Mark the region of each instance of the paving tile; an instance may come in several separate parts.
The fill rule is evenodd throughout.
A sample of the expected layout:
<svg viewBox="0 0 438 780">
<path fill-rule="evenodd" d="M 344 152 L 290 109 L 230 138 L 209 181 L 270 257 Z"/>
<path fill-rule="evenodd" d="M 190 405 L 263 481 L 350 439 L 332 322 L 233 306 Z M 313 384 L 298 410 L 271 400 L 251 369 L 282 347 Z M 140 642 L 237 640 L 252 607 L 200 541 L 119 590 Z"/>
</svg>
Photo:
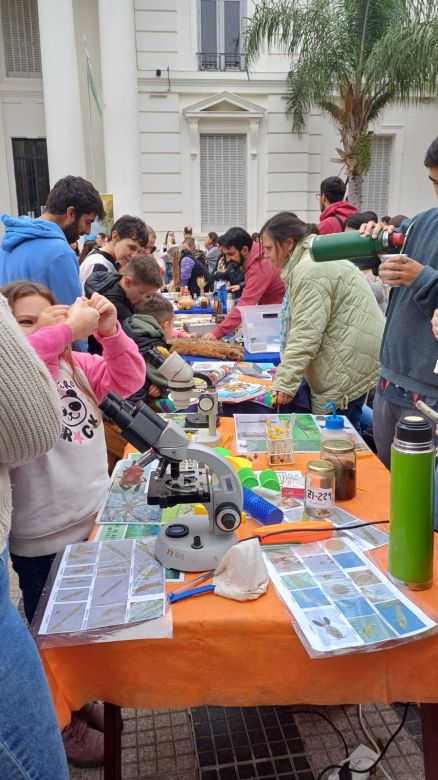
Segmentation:
<svg viewBox="0 0 438 780">
<path fill-rule="evenodd" d="M 149 745 L 147 746 L 139 746 L 138 750 L 139 756 L 140 761 L 151 761 L 156 760 L 157 754 L 156 745 Z"/>
<path fill-rule="evenodd" d="M 138 757 L 137 750 L 136 746 L 135 748 L 126 748 L 122 749 L 122 762 L 128 762 L 126 763 L 137 761 Z"/>
</svg>

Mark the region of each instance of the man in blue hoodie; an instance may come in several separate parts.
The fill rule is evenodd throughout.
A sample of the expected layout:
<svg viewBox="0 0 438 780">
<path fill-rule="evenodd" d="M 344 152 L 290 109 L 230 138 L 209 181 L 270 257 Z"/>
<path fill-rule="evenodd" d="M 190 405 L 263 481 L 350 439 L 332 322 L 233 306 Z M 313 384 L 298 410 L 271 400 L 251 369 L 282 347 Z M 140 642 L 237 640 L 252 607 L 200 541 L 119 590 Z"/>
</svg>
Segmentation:
<svg viewBox="0 0 438 780">
<path fill-rule="evenodd" d="M 82 296 L 77 259 L 70 245 L 84 234 L 90 234 L 91 225 L 96 217 L 102 220 L 104 215 L 103 205 L 99 194 L 92 184 L 80 177 L 68 176 L 57 182 L 49 193 L 45 209 L 41 217 L 34 219 L 24 216 L 17 218 L 6 215 L 0 217 L 6 229 L 0 247 L 0 286 L 15 280 L 28 280 L 43 284 L 50 289 L 59 304 L 71 305 L 78 296 Z"/>
<path fill-rule="evenodd" d="M 381 371 L 373 408 L 374 412 L 373 429 L 379 458 L 389 469 L 390 463 L 390 450 L 397 420 L 408 410 L 414 410 L 417 399 L 423 400 L 438 411 L 438 343 L 433 334 L 431 322 L 435 310 L 438 306 L 438 208 L 433 208 L 416 216 L 409 224 L 402 255 L 395 255 L 380 265 L 379 273 L 383 281 L 392 287 L 387 312 L 387 319 L 381 347 Z M 424 163 L 428 171 L 428 175 L 438 197 L 438 136 L 428 148 Z M 360 231 L 376 237 L 383 227 L 382 223 L 370 223 Z"/>
</svg>

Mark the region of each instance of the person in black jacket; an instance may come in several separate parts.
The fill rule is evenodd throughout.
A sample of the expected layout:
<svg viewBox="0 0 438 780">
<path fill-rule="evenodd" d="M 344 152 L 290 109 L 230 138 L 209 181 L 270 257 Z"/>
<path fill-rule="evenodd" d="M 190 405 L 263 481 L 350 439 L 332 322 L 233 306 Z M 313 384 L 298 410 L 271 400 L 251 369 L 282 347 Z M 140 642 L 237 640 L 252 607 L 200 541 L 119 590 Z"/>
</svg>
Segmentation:
<svg viewBox="0 0 438 780">
<path fill-rule="evenodd" d="M 206 280 L 205 291 L 210 290 L 211 278 L 206 266 L 196 255 L 196 245 L 193 238 L 189 237 L 183 241 L 180 262 L 180 286 L 182 291 L 186 286 L 192 296 L 196 296 L 200 295 L 200 289 L 196 279 L 202 277 Z"/>
<path fill-rule="evenodd" d="M 225 281 L 227 284 L 227 291 L 232 293 L 232 297 L 236 300 L 240 298 L 245 284 L 245 276 L 242 268 L 234 263 L 226 261 L 226 268 L 224 271 L 216 270 L 213 274 L 214 281 Z"/>
<path fill-rule="evenodd" d="M 85 295 L 90 299 L 93 292 L 97 292 L 104 296 L 115 305 L 117 312 L 117 318 L 121 325 L 135 312 L 134 307 L 143 295 L 157 291 L 161 285 L 161 275 L 159 265 L 153 257 L 146 255 L 140 255 L 130 260 L 124 270 L 123 274 L 112 273 L 107 270 L 98 270 L 91 274 L 85 284 Z M 89 343 L 89 351 L 95 353 L 101 353 L 101 347 L 94 338 L 90 336 Z"/>
</svg>

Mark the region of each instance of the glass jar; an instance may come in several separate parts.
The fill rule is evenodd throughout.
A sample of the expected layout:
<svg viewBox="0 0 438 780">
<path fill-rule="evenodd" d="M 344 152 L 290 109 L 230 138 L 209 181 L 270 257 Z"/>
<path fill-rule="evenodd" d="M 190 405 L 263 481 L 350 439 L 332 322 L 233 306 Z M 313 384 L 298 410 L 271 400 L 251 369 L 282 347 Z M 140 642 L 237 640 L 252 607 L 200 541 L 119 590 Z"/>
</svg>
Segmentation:
<svg viewBox="0 0 438 780">
<path fill-rule="evenodd" d="M 333 465 L 335 476 L 335 499 L 340 501 L 349 500 L 355 497 L 356 493 L 356 455 L 354 443 L 348 440 L 327 439 L 321 443 L 321 456 Z"/>
<path fill-rule="evenodd" d="M 335 475 L 333 465 L 326 460 L 314 460 L 308 462 L 305 478 L 305 492 L 304 509 L 308 516 L 315 518 L 324 518 L 330 516 L 333 508 L 335 493 Z"/>
</svg>

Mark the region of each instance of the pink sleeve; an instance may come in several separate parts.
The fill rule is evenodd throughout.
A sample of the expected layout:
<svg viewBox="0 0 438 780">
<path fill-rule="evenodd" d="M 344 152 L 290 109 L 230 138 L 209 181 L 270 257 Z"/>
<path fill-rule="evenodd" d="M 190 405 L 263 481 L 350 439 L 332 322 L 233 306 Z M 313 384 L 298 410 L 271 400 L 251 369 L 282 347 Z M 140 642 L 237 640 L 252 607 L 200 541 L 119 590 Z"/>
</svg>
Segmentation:
<svg viewBox="0 0 438 780">
<path fill-rule="evenodd" d="M 260 264 L 257 260 L 245 276 L 245 285 L 241 296 L 237 304 L 223 322 L 212 330 L 212 334 L 217 338 L 221 338 L 227 334 L 236 330 L 239 326 L 241 322 L 241 315 L 238 307 L 257 305 L 261 297 L 272 281 L 272 273 L 268 274 L 263 274 Z"/>
<path fill-rule="evenodd" d="M 62 323 L 57 325 L 44 327 L 27 336 L 28 341 L 41 359 L 46 365 L 54 379 L 57 379 L 58 373 L 58 359 L 68 345 L 70 345 L 73 339 L 73 335 L 70 326 L 65 323 Z"/>
<path fill-rule="evenodd" d="M 86 376 L 99 402 L 112 390 L 123 398 L 127 398 L 138 390 L 144 385 L 146 374 L 146 364 L 138 349 L 136 343 L 123 332 L 118 322 L 116 335 L 103 338 L 96 331 L 93 335 L 103 348 L 102 356 L 76 352 L 73 353 L 74 363 L 79 366 Z"/>
</svg>

